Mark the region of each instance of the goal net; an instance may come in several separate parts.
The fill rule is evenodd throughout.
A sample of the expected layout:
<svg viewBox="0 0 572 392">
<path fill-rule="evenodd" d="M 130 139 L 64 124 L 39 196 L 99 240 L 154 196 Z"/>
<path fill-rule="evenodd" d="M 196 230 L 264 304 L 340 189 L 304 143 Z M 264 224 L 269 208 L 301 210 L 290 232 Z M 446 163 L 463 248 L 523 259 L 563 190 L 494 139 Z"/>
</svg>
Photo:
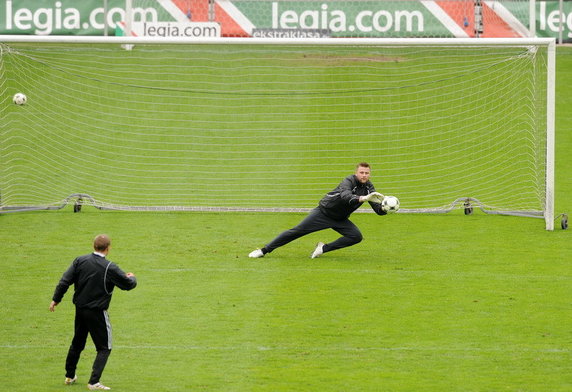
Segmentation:
<svg viewBox="0 0 572 392">
<path fill-rule="evenodd" d="M 553 40 L 358 40 L 279 41 L 248 39 L 216 40 L 197 43 L 158 44 L 140 38 L 132 51 L 122 50 L 118 40 L 75 38 L 52 43 L 46 38 L 42 43 L 4 42 L 0 46 L 0 170 L 1 212 L 33 208 L 58 208 L 75 199 L 102 208 L 137 210 L 222 210 L 297 211 L 311 208 L 362 160 L 372 165 L 372 181 L 380 192 L 399 197 L 404 212 L 441 212 L 462 207 L 468 202 L 488 212 L 543 217 L 552 223 L 553 121 L 550 99 L 553 88 L 549 68 L 553 68 Z M 27 103 L 20 106 L 11 101 L 18 91 L 27 95 Z"/>
</svg>

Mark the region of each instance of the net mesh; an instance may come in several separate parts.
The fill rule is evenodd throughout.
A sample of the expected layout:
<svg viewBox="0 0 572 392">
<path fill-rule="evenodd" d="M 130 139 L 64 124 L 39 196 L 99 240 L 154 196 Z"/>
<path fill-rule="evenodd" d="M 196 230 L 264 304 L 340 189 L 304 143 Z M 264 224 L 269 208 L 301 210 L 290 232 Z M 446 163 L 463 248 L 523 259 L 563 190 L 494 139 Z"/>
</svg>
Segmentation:
<svg viewBox="0 0 572 392">
<path fill-rule="evenodd" d="M 474 198 L 493 211 L 543 211 L 546 173 L 546 48 L 533 46 L 404 46 L 355 45 L 137 45 L 129 52 L 116 45 L 49 44 L 2 44 L 0 60 L 0 187 L 2 208 L 55 206 L 75 194 L 90 195 L 84 199 L 99 207 L 130 209 L 271 209 L 293 210 L 311 208 L 362 160 L 372 164 L 372 181 L 380 192 L 399 197 L 402 209 L 446 209 L 459 198 Z M 16 91 L 26 93 L 29 102 L 21 107 L 11 102 Z"/>
</svg>

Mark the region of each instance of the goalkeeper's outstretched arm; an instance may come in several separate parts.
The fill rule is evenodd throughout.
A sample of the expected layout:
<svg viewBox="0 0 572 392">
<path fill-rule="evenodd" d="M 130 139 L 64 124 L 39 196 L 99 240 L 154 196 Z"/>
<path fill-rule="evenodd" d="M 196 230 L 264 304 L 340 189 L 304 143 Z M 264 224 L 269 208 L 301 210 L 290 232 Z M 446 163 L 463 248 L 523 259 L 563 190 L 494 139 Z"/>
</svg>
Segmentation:
<svg viewBox="0 0 572 392">
<path fill-rule="evenodd" d="M 364 196 L 360 196 L 359 199 L 360 202 L 364 202 L 367 201 L 371 203 L 381 203 L 384 197 L 384 195 L 378 192 L 374 191 Z"/>
<path fill-rule="evenodd" d="M 360 202 L 365 202 L 365 201 L 369 202 L 370 205 L 376 214 L 381 215 L 386 215 L 387 211 L 384 210 L 382 206 L 382 202 L 384 197 L 384 195 L 376 191 L 374 191 L 365 196 L 360 196 Z"/>
</svg>

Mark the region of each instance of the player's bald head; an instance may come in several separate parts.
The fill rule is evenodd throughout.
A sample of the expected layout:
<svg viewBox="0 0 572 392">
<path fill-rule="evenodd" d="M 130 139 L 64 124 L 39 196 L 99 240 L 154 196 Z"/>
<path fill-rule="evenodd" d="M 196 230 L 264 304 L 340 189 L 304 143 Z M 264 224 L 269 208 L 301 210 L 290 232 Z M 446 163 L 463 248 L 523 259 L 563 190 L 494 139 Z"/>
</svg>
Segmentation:
<svg viewBox="0 0 572 392">
<path fill-rule="evenodd" d="M 111 244 L 111 240 L 108 235 L 104 234 L 100 234 L 95 237 L 94 242 L 94 250 L 99 251 L 104 251 L 108 249 Z"/>
</svg>

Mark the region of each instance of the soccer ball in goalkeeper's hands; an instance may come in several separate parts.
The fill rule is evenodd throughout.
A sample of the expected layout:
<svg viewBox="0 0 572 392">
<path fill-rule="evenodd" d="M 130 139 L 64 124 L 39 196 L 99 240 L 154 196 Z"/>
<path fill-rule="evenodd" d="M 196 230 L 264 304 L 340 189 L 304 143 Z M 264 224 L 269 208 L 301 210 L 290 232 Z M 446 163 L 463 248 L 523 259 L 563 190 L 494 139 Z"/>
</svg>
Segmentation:
<svg viewBox="0 0 572 392">
<path fill-rule="evenodd" d="M 382 202 L 382 209 L 388 213 L 393 213 L 398 211 L 400 206 L 400 203 L 398 198 L 394 196 L 385 196 Z"/>
<path fill-rule="evenodd" d="M 13 97 L 13 102 L 17 105 L 23 105 L 27 102 L 27 98 L 25 94 L 21 93 L 16 93 Z"/>
</svg>

